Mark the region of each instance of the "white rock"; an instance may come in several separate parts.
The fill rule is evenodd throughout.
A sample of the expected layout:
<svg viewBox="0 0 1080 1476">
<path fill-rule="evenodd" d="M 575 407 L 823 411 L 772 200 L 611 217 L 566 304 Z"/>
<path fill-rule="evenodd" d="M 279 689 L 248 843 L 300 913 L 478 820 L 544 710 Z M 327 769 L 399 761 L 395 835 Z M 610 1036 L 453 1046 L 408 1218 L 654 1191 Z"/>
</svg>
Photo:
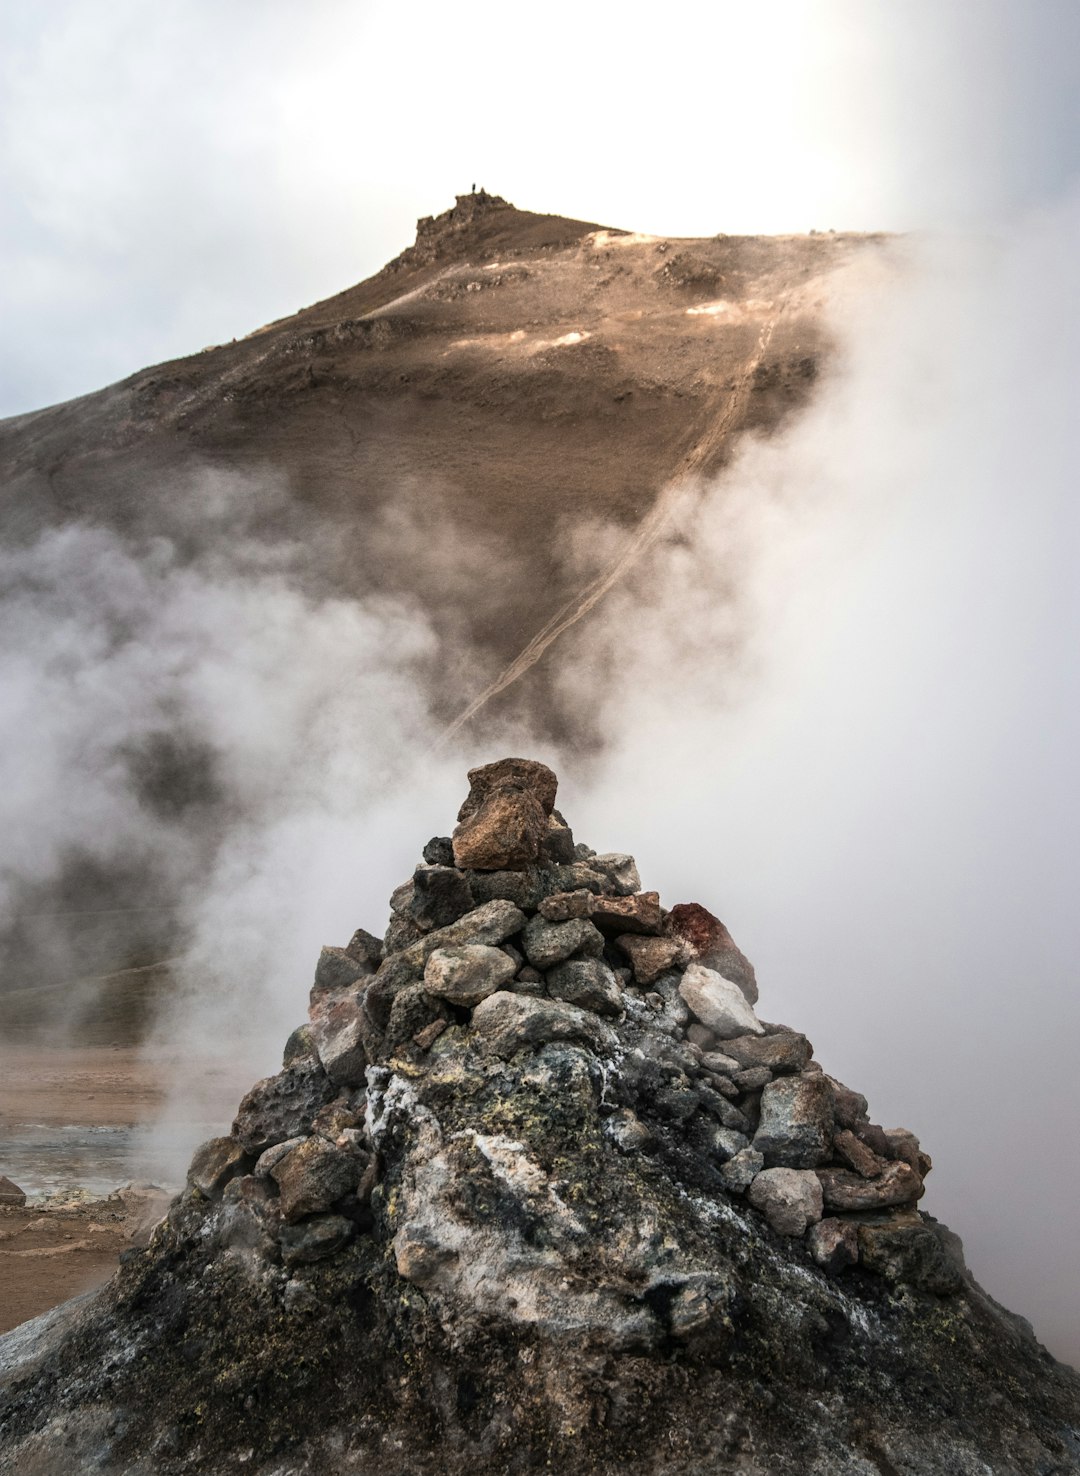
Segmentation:
<svg viewBox="0 0 1080 1476">
<path fill-rule="evenodd" d="M 693 963 L 686 969 L 679 987 L 680 995 L 697 1019 L 722 1039 L 731 1039 L 748 1033 L 763 1034 L 764 1030 L 752 1007 L 747 1001 L 739 987 L 716 972 L 698 963 Z"/>
</svg>

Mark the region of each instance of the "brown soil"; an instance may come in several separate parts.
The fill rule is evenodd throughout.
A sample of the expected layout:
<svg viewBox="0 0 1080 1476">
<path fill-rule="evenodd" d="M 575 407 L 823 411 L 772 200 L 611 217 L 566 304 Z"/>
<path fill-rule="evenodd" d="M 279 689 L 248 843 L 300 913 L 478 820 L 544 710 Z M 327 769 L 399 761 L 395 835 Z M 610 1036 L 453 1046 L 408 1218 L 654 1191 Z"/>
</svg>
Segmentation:
<svg viewBox="0 0 1080 1476">
<path fill-rule="evenodd" d="M 116 1268 L 119 1252 L 146 1235 L 149 1218 L 157 1216 L 151 1195 L 138 1192 L 78 1203 L 77 1197 L 19 1208 L 0 1205 L 0 1333 L 108 1279 Z M 0 1127 L 32 1137 L 34 1123 L 49 1126 L 136 1126 L 151 1123 L 159 1114 L 172 1080 L 186 1067 L 182 1060 L 151 1059 L 131 1048 L 54 1049 L 31 1045 L 0 1051 Z M 209 1135 L 228 1119 L 247 1082 L 228 1079 L 223 1070 L 215 1080 L 213 1071 L 202 1101 L 209 1120 L 197 1126 L 203 1136 Z M 0 1147 L 0 1174 L 5 1171 Z"/>
<path fill-rule="evenodd" d="M 0 1207 L 0 1333 L 106 1281 L 117 1267 L 119 1253 L 132 1243 L 132 1227 L 123 1207 L 108 1200 L 70 1209 Z"/>
</svg>

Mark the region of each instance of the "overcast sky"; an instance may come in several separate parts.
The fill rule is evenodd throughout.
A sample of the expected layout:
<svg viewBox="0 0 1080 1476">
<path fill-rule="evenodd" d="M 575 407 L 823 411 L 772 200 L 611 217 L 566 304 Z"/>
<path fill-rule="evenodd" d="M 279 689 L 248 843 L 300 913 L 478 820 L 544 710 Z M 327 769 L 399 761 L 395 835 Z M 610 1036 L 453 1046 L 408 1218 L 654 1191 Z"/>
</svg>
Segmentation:
<svg viewBox="0 0 1080 1476">
<path fill-rule="evenodd" d="M 54 0 L 35 6 L 0 0 L 0 231 L 0 416 L 38 407 L 105 385 L 143 366 L 239 335 L 364 278 L 411 241 L 416 217 L 444 209 L 475 180 L 519 205 L 665 234 L 981 226 L 1059 196 L 1080 169 L 1077 86 L 1080 75 L 1080 6 L 1073 0 L 800 0 L 650 6 L 553 0 L 539 11 L 481 1 L 403 6 L 340 0 Z"/>
</svg>

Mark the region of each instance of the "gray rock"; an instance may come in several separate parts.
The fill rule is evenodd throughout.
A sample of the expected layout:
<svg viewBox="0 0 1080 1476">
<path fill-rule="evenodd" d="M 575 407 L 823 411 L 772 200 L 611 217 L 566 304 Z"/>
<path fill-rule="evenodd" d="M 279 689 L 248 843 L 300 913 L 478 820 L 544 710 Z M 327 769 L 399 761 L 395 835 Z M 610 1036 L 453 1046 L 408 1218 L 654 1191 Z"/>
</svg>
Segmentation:
<svg viewBox="0 0 1080 1476">
<path fill-rule="evenodd" d="M 737 1072 L 733 1078 L 734 1083 L 741 1092 L 751 1092 L 760 1090 L 772 1081 L 773 1075 L 770 1069 L 764 1066 L 758 1066 Z"/>
<path fill-rule="evenodd" d="M 764 1214 L 772 1229 L 778 1234 L 786 1236 L 802 1236 L 812 1224 L 821 1219 L 823 1206 L 821 1185 L 814 1171 L 783 1167 L 765 1168 L 755 1176 L 747 1191 L 747 1197 L 750 1203 Z"/>
<path fill-rule="evenodd" d="M 234 1176 L 247 1171 L 250 1160 L 242 1145 L 233 1137 L 216 1137 L 206 1141 L 195 1150 L 187 1174 L 188 1182 L 208 1198 L 215 1199 L 220 1197 L 226 1185 Z"/>
<path fill-rule="evenodd" d="M 429 867 L 417 869 L 413 879 L 414 889 L 410 910 L 413 921 L 425 932 L 447 926 L 474 908 L 475 904 L 468 882 L 461 872 L 452 867 Z"/>
<path fill-rule="evenodd" d="M 632 856 L 622 853 L 595 854 L 590 860 L 590 867 L 608 879 L 609 888 L 619 895 L 628 896 L 641 891 L 641 884 L 636 862 Z"/>
<path fill-rule="evenodd" d="M 492 872 L 470 871 L 465 873 L 475 902 L 479 905 L 491 900 L 505 900 L 511 902 L 520 909 L 529 912 L 535 911 L 542 901 L 544 891 L 541 871 L 533 866 L 519 871 L 498 871 Z"/>
<path fill-rule="evenodd" d="M 557 810 L 548 817 L 548 832 L 542 844 L 542 857 L 546 862 L 558 864 L 572 863 L 575 858 L 575 844 L 572 832 Z"/>
<path fill-rule="evenodd" d="M 466 944 L 455 948 L 438 949 L 428 957 L 424 973 L 424 987 L 428 993 L 457 1006 L 472 1008 L 489 995 L 500 989 L 514 976 L 516 969 L 515 961 L 498 948 L 482 944 Z"/>
<path fill-rule="evenodd" d="M 832 1218 L 822 1220 L 811 1228 L 807 1240 L 808 1248 L 813 1259 L 828 1275 L 834 1276 L 858 1261 L 859 1255 L 858 1230 L 852 1222 Z"/>
<path fill-rule="evenodd" d="M 767 1165 L 798 1169 L 812 1169 L 826 1161 L 831 1156 L 833 1132 L 833 1093 L 828 1080 L 821 1076 L 780 1077 L 762 1090 L 759 1125 L 754 1137 L 754 1147 L 764 1155 Z"/>
<path fill-rule="evenodd" d="M 345 951 L 360 963 L 367 966 L 364 972 L 373 973 L 382 961 L 382 941 L 362 928 L 358 928 L 354 933 Z"/>
<path fill-rule="evenodd" d="M 776 1075 L 802 1071 L 811 1060 L 812 1046 L 803 1034 L 785 1031 L 780 1033 L 740 1035 L 723 1041 L 723 1052 L 737 1062 L 741 1070 L 766 1067 Z"/>
<path fill-rule="evenodd" d="M 654 981 L 652 994 L 658 996 L 663 1013 L 671 1023 L 681 1028 L 686 1027 L 691 1021 L 691 1014 L 688 1006 L 680 992 L 681 974 L 674 972 L 662 975 Z"/>
<path fill-rule="evenodd" d="M 415 922 L 410 914 L 393 912 L 383 938 L 383 952 L 386 959 L 402 952 L 424 938 L 424 932 Z"/>
<path fill-rule="evenodd" d="M 604 938 L 588 919 L 574 919 L 559 923 L 550 922 L 541 916 L 530 919 L 522 934 L 522 944 L 529 963 L 543 973 L 575 955 L 585 955 L 598 958 L 603 954 Z"/>
<path fill-rule="evenodd" d="M 259 1157 L 255 1164 L 253 1171 L 254 1176 L 258 1178 L 267 1178 L 276 1164 L 295 1148 L 306 1141 L 306 1137 L 298 1136 L 274 1145 L 264 1151 Z"/>
<path fill-rule="evenodd" d="M 334 1085 L 359 1086 L 364 1084 L 366 1067 L 369 1062 L 368 1047 L 372 1035 L 370 1023 L 364 1012 L 360 995 L 350 994 L 329 1000 L 313 1012 L 310 1029 L 323 1069 Z"/>
<path fill-rule="evenodd" d="M 679 989 L 681 996 L 695 1017 L 723 1041 L 749 1033 L 762 1034 L 763 1030 L 752 1008 L 737 985 L 699 963 L 693 963 L 685 970 Z"/>
<path fill-rule="evenodd" d="M 474 909 L 447 926 L 429 933 L 405 950 L 403 962 L 421 972 L 431 954 L 438 949 L 473 943 L 496 946 L 521 931 L 526 921 L 524 914 L 511 902 L 504 900 L 493 900 Z"/>
<path fill-rule="evenodd" d="M 295 1224 L 282 1225 L 279 1236 L 282 1259 L 286 1267 L 318 1261 L 331 1255 L 348 1243 L 355 1233 L 353 1222 L 340 1215 L 320 1215 Z"/>
<path fill-rule="evenodd" d="M 282 1064 L 284 1068 L 300 1064 L 311 1065 L 318 1064 L 318 1052 L 310 1025 L 306 1023 L 293 1030 L 286 1042 L 283 1053 Z"/>
<path fill-rule="evenodd" d="M 578 860 L 570 864 L 546 866 L 542 871 L 541 878 L 545 895 L 549 896 L 581 890 L 587 890 L 595 897 L 611 891 L 611 881 L 603 872 L 594 869 L 591 863 Z"/>
<path fill-rule="evenodd" d="M 447 1022 L 447 1012 L 444 1003 L 430 994 L 423 983 L 409 984 L 394 996 L 382 1046 L 383 1055 L 387 1055 L 413 1041 L 420 1034 L 437 1021 Z"/>
<path fill-rule="evenodd" d="M 726 1128 L 742 1133 L 748 1133 L 751 1125 L 744 1113 L 722 1093 L 715 1091 L 702 1079 L 696 1084 L 694 1091 L 699 1105 Z"/>
<path fill-rule="evenodd" d="M 8 1177 L 0 1175 L 0 1204 L 18 1207 L 25 1205 L 26 1199 L 26 1193 Z"/>
<path fill-rule="evenodd" d="M 338 1147 L 321 1137 L 309 1137 L 279 1159 L 270 1170 L 270 1176 L 277 1183 L 280 1193 L 278 1208 L 283 1219 L 290 1223 L 311 1215 L 327 1211 L 339 1200 L 354 1193 L 367 1165 L 368 1158 L 349 1148 Z"/>
<path fill-rule="evenodd" d="M 434 837 L 424 846 L 422 854 L 424 861 L 433 866 L 453 866 L 453 849 L 450 837 Z"/>
<path fill-rule="evenodd" d="M 911 1168 L 917 1172 L 921 1172 L 920 1157 L 926 1157 L 920 1153 L 920 1146 L 918 1138 L 905 1128 L 885 1129 L 885 1135 L 890 1151 L 890 1158 L 908 1163 Z"/>
<path fill-rule="evenodd" d="M 563 922 L 578 918 L 586 918 L 590 917 L 593 901 L 593 894 L 589 890 L 582 888 L 575 891 L 555 893 L 542 899 L 539 903 L 538 909 L 541 916 L 550 922 Z"/>
<path fill-rule="evenodd" d="M 686 1029 L 687 1040 L 701 1049 L 703 1053 L 711 1051 L 718 1043 L 714 1034 L 698 1022 L 692 1022 Z M 732 1063 L 732 1070 L 736 1068 L 736 1063 Z"/>
<path fill-rule="evenodd" d="M 922 1178 L 905 1162 L 893 1162 L 886 1166 L 880 1177 L 869 1180 L 845 1169 L 827 1167 L 816 1170 L 822 1185 L 826 1207 L 831 1209 L 845 1211 L 869 1210 L 887 1207 L 914 1204 L 924 1193 Z"/>
<path fill-rule="evenodd" d="M 702 1054 L 701 1065 L 710 1073 L 723 1075 L 732 1078 L 738 1074 L 741 1069 L 739 1062 L 725 1052 L 707 1051 Z"/>
<path fill-rule="evenodd" d="M 579 1042 L 602 1054 L 610 1054 L 616 1047 L 615 1034 L 592 1013 L 559 1000 L 543 999 L 502 991 L 488 997 L 475 1008 L 472 1017 L 472 1028 L 487 1050 L 497 1056 L 508 1058 L 520 1049 L 537 1047 L 548 1041 L 568 1041 Z"/>
<path fill-rule="evenodd" d="M 728 1191 L 737 1194 L 744 1194 L 764 1166 L 763 1156 L 749 1145 L 736 1153 L 721 1169 L 721 1177 Z"/>
<path fill-rule="evenodd" d="M 260 1154 L 271 1145 L 291 1137 L 308 1133 L 316 1112 L 336 1095 L 337 1089 L 322 1067 L 304 1064 L 290 1067 L 274 1076 L 260 1081 L 243 1097 L 232 1127 L 233 1134 L 247 1154 Z"/>
<path fill-rule="evenodd" d="M 744 1133 L 716 1124 L 710 1124 L 707 1130 L 707 1139 L 712 1156 L 724 1165 L 749 1147 L 749 1140 Z"/>
<path fill-rule="evenodd" d="M 611 970 L 599 958 L 570 959 L 548 971 L 545 976 L 548 992 L 554 1000 L 560 1000 L 598 1014 L 617 1015 L 621 1012 L 621 992 Z M 571 927 L 575 924 L 565 924 L 560 926 Z"/>
<path fill-rule="evenodd" d="M 316 968 L 313 988 L 315 992 L 334 991 L 348 987 L 372 972 L 370 965 L 358 961 L 343 948 L 324 946 L 321 950 Z"/>
<path fill-rule="evenodd" d="M 652 1132 L 630 1108 L 622 1108 L 614 1112 L 604 1120 L 603 1131 L 620 1151 L 627 1154 L 647 1150 L 655 1145 L 655 1138 Z"/>
<path fill-rule="evenodd" d="M 401 884 L 392 892 L 389 903 L 392 913 L 404 916 L 410 916 L 414 894 L 414 882 L 411 877 L 407 882 Z"/>
</svg>

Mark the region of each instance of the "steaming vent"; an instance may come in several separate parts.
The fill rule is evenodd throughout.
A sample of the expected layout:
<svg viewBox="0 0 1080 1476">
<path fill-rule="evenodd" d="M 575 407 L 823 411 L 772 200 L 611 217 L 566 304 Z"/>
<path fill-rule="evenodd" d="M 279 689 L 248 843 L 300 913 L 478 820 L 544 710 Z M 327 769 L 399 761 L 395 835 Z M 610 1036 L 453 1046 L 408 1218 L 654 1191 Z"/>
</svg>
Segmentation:
<svg viewBox="0 0 1080 1476">
<path fill-rule="evenodd" d="M 92 1446 L 101 1471 L 403 1472 L 620 1471 L 806 1472 L 1076 1470 L 1080 1385 L 970 1278 L 956 1237 L 917 1208 L 931 1164 L 912 1132 L 873 1123 L 866 1098 L 826 1073 L 805 1034 L 761 1018 L 756 973 L 721 920 L 697 900 L 666 906 L 641 884 L 634 858 L 578 844 L 557 807 L 557 776 L 537 761 L 509 758 L 475 769 L 452 835 L 430 839 L 412 876 L 394 891 L 383 937 L 359 928 L 345 945 L 321 949 L 306 1019 L 286 1041 L 282 1070 L 246 1093 L 229 1134 L 202 1144 L 166 1217 L 96 1300 L 44 1320 L 35 1344 L 0 1342 L 0 1414 L 18 1470 Z M 864 1451 L 888 1453 L 889 1466 L 865 1464 Z"/>
</svg>

